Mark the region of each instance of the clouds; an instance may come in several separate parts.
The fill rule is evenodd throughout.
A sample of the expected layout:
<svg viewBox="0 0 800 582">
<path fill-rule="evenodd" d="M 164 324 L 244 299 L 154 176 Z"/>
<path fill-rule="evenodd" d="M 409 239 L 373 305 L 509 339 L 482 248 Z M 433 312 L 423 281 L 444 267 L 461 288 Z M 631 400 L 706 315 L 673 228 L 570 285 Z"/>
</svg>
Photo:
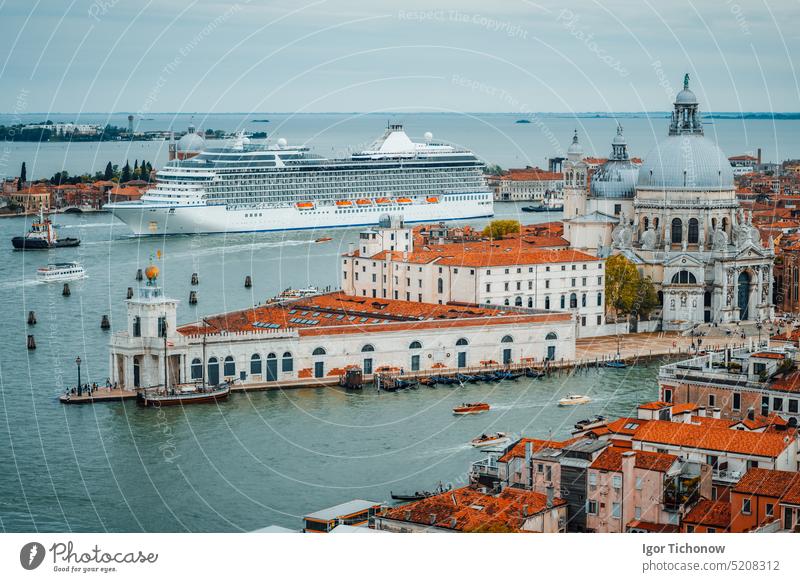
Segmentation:
<svg viewBox="0 0 800 582">
<path fill-rule="evenodd" d="M 567 15 L 561 2 L 508 0 L 492 3 L 464 0 L 457 2 L 364 2 L 337 0 L 223 2 L 196 0 L 187 4 L 157 0 L 137 3 L 109 0 L 34 3 L 10 0 L 0 8 L 0 54 L 7 56 L 0 73 L 5 90 L 0 97 L 0 110 L 11 111 L 16 93 L 28 89 L 30 111 L 256 111 L 368 111 L 394 109 L 505 111 L 508 105 L 488 92 L 469 91 L 451 82 L 454 75 L 470 78 L 541 111 L 668 110 L 661 76 L 679 83 L 684 72 L 690 72 L 705 110 L 797 110 L 800 97 L 791 55 L 799 49 L 792 3 L 769 0 L 760 6 L 725 0 L 718 2 L 588 2 L 569 7 Z"/>
</svg>

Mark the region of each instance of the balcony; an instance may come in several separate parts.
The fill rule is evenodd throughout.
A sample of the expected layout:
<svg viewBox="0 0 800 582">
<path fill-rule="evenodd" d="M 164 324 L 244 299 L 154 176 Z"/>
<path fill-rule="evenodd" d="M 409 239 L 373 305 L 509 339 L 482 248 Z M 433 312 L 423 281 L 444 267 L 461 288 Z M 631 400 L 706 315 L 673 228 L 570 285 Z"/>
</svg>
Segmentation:
<svg viewBox="0 0 800 582">
<path fill-rule="evenodd" d="M 675 512 L 682 512 L 683 508 L 692 506 L 698 499 L 700 495 L 700 476 L 688 477 L 679 475 L 672 478 L 668 478 L 665 483 L 665 487 L 663 493 L 663 506 L 666 511 Z"/>
<path fill-rule="evenodd" d="M 743 475 L 743 471 L 737 471 L 726 469 L 714 469 L 712 473 L 712 477 L 713 481 L 717 481 L 732 484 L 738 483 Z"/>
<path fill-rule="evenodd" d="M 476 477 L 480 477 L 498 479 L 499 477 L 499 469 L 494 458 L 490 457 L 473 463 L 471 471 Z"/>
</svg>

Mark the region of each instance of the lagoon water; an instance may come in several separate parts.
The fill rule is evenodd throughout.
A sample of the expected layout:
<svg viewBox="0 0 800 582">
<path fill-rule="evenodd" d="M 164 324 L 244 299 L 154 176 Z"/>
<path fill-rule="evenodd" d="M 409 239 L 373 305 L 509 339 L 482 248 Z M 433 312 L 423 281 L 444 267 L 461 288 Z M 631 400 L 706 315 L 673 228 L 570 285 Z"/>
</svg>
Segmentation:
<svg viewBox="0 0 800 582">
<path fill-rule="evenodd" d="M 82 380 L 103 383 L 108 375 L 108 333 L 99 328 L 102 314 L 110 314 L 114 330 L 123 325 L 125 288 L 136 285 L 135 271 L 161 250 L 162 281 L 168 295 L 181 299 L 178 321 L 185 322 L 208 313 L 247 307 L 292 286 L 336 284 L 338 257 L 357 236 L 354 230 L 162 238 L 130 238 L 123 224 L 103 214 L 55 216 L 63 235 L 81 237 L 80 247 L 52 252 L 13 253 L 9 239 L 27 229 L 26 218 L 0 219 L 0 241 L 6 246 L 0 268 L 0 305 L 5 315 L 0 337 L 0 531 L 246 531 L 273 524 L 299 529 L 303 513 L 356 498 L 388 500 L 390 492 L 434 487 L 438 481 L 464 484 L 469 463 L 482 457 L 467 442 L 484 431 L 504 431 L 517 435 L 565 437 L 576 420 L 598 413 L 609 415 L 634 414 L 636 403 L 656 396 L 655 364 L 534 380 L 416 390 L 392 394 L 368 390 L 349 394 L 336 389 L 308 389 L 236 395 L 223 404 L 157 411 L 138 409 L 134 403 L 63 407 L 56 396 L 76 380 L 76 356 L 82 357 Z M 61 285 L 35 282 L 35 268 L 51 260 L 78 260 L 84 264 L 89 278 L 71 284 L 71 298 L 61 297 Z M 452 406 L 477 399 L 491 402 L 494 410 L 475 417 L 453 417 Z M 570 391 L 589 393 L 595 400 L 587 406 L 560 409 L 555 402 Z M 198 306 L 188 306 L 191 272 L 199 272 Z M 519 216 L 517 205 L 497 205 L 498 216 Z M 26 351 L 26 334 L 35 334 L 38 350 Z M 35 310 L 39 323 L 30 329 L 26 324 L 28 310 Z M 245 274 L 253 275 L 253 289 L 242 287 Z M 523 220 L 545 220 L 556 216 L 522 215 Z M 313 239 L 330 235 L 333 241 L 317 244 Z"/>
<path fill-rule="evenodd" d="M 578 129 L 586 154 L 607 157 L 616 128 L 616 120 L 605 117 L 580 117 L 514 114 L 456 113 L 345 113 L 313 114 L 258 113 L 196 114 L 155 114 L 135 121 L 135 128 L 142 131 L 159 130 L 185 131 L 190 124 L 205 129 L 267 131 L 271 141 L 284 137 L 291 144 L 305 144 L 321 155 L 337 157 L 367 148 L 380 135 L 389 120 L 403 123 L 411 137 L 421 139 L 425 132 L 431 131 L 436 138 L 469 148 L 487 162 L 507 167 L 537 166 L 546 167 L 548 158 L 564 154 L 571 141 L 574 129 Z M 22 162 L 26 162 L 28 178 L 47 178 L 64 169 L 73 174 L 102 171 L 109 161 L 122 167 L 125 162 L 146 159 L 158 168 L 166 162 L 168 145 L 167 141 L 136 141 L 130 142 L 18 143 L 0 145 L 0 176 L 17 176 Z M 752 153 L 761 148 L 763 161 L 777 161 L 800 157 L 800 120 L 734 119 L 717 119 L 706 122 L 705 131 L 729 155 Z M 632 156 L 644 157 L 657 142 L 666 137 L 668 121 L 665 113 L 648 116 L 620 118 Z M 0 124 L 37 123 L 47 119 L 127 127 L 127 114 L 53 114 L 0 115 Z M 517 124 L 518 119 L 529 119 L 531 123 Z M 253 121 L 268 118 L 268 123 Z"/>
</svg>

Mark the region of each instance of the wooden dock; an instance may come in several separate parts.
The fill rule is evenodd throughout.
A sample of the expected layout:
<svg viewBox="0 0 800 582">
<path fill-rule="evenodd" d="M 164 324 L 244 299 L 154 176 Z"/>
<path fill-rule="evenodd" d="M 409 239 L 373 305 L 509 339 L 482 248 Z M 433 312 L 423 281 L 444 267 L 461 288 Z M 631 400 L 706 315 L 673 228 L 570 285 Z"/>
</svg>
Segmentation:
<svg viewBox="0 0 800 582">
<path fill-rule="evenodd" d="M 125 400 L 136 399 L 136 391 L 117 389 L 98 388 L 92 391 L 91 396 L 87 391 L 79 396 L 76 394 L 63 394 L 59 397 L 59 401 L 63 404 L 89 404 L 102 403 L 119 402 Z"/>
</svg>

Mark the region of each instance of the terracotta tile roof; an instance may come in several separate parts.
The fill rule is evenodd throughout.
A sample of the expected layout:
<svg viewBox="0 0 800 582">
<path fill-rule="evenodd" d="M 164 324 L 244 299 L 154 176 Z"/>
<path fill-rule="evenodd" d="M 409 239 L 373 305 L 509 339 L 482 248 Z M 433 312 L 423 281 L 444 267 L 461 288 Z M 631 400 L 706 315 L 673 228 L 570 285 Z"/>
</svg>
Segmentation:
<svg viewBox="0 0 800 582">
<path fill-rule="evenodd" d="M 717 428 L 665 421 L 651 421 L 635 432 L 634 440 L 644 443 L 664 444 L 683 447 L 752 455 L 775 458 L 781 454 L 795 437 L 795 431 L 784 431 L 780 433 L 761 433 Z"/>
<path fill-rule="evenodd" d="M 783 497 L 795 483 L 800 483 L 800 474 L 795 472 L 784 471 L 759 468 L 753 468 L 748 470 L 735 486 L 733 492 L 748 495 L 758 495 L 777 498 Z"/>
<path fill-rule="evenodd" d="M 532 438 L 521 438 L 497 460 L 500 462 L 507 462 L 513 458 L 525 458 L 525 444 L 531 442 L 532 454 L 545 448 L 560 449 L 582 439 L 578 438 L 569 439 L 564 441 L 545 440 Z"/>
<path fill-rule="evenodd" d="M 795 393 L 800 391 L 800 371 L 794 371 L 787 375 L 781 374 L 773 378 L 769 384 L 770 389 L 784 392 Z"/>
<path fill-rule="evenodd" d="M 602 259 L 577 250 L 561 248 L 545 249 L 531 247 L 524 239 L 514 238 L 492 241 L 483 241 L 437 245 L 429 245 L 409 253 L 394 251 L 382 251 L 366 259 L 384 261 L 388 259 L 399 262 L 418 264 L 428 264 L 434 262 L 438 265 L 473 267 L 484 267 L 518 265 L 551 264 L 580 262 L 595 263 Z"/>
<path fill-rule="evenodd" d="M 668 408 L 672 406 L 670 403 L 662 401 L 655 401 L 653 402 L 641 404 L 637 407 L 638 409 L 649 410 L 659 410 L 664 408 Z"/>
<path fill-rule="evenodd" d="M 676 404 L 672 406 L 672 414 L 674 415 L 681 414 L 687 412 L 692 412 L 698 410 L 699 406 L 695 403 L 683 403 L 681 404 Z"/>
<path fill-rule="evenodd" d="M 590 466 L 590 468 L 605 471 L 622 472 L 622 464 L 623 454 L 629 452 L 633 452 L 635 456 L 634 465 L 637 468 L 655 472 L 666 473 L 679 457 L 673 455 L 653 452 L 641 451 L 631 451 L 628 449 L 621 449 L 613 446 L 604 450 L 594 461 Z"/>
<path fill-rule="evenodd" d="M 525 169 L 511 169 L 501 177 L 502 180 L 519 181 L 544 181 L 563 180 L 563 173 L 545 171 L 539 168 L 527 168 Z"/>
<path fill-rule="evenodd" d="M 523 512 L 527 509 L 527 518 L 547 509 L 546 495 L 539 493 L 507 487 L 497 496 L 488 495 L 468 487 L 455 490 L 435 495 L 425 499 L 387 510 L 383 515 L 390 519 L 463 532 L 492 531 L 520 531 L 526 518 Z M 553 504 L 554 508 L 566 504 L 564 500 L 555 497 Z"/>
<path fill-rule="evenodd" d="M 641 419 L 628 417 L 621 417 L 611 422 L 606 425 L 610 433 L 626 435 L 632 436 L 638 429 L 649 421 Z"/>
<path fill-rule="evenodd" d="M 691 423 L 705 427 L 721 429 L 729 429 L 736 421 L 693 415 L 691 418 Z"/>
<path fill-rule="evenodd" d="M 722 529 L 726 529 L 730 527 L 731 521 L 731 506 L 730 502 L 712 501 L 702 497 L 699 502 L 692 508 L 690 512 L 683 517 L 683 522 L 692 525 L 700 525 Z"/>
<path fill-rule="evenodd" d="M 479 325 L 497 325 L 516 322 L 566 321 L 571 316 L 567 313 L 544 312 L 528 314 L 474 306 L 444 305 L 350 296 L 340 292 L 336 292 L 283 303 L 268 304 L 206 318 L 210 325 L 197 322 L 179 327 L 178 332 L 185 335 L 196 335 L 204 333 L 273 331 L 295 329 L 302 335 L 317 335 L 351 333 L 364 333 L 389 330 L 400 331 L 434 327 L 439 328 Z"/>
<path fill-rule="evenodd" d="M 751 355 L 751 357 L 757 358 L 782 360 L 785 359 L 785 355 L 781 353 L 769 352 L 758 352 Z"/>
</svg>

